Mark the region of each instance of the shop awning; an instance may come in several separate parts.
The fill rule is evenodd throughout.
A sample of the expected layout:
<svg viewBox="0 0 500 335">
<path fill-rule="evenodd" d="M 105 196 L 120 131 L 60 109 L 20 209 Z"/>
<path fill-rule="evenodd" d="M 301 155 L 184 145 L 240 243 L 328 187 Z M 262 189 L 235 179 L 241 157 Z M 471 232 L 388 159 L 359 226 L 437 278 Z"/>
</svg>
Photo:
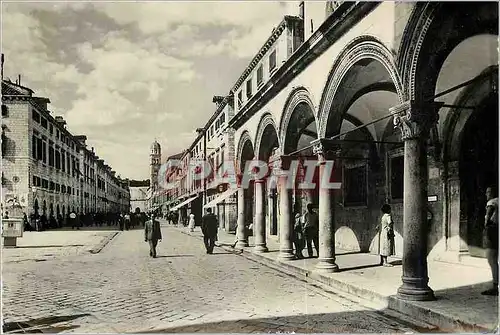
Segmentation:
<svg viewBox="0 0 500 335">
<path fill-rule="evenodd" d="M 171 208 L 170 211 L 174 211 L 186 205 L 191 202 L 197 198 L 199 197 L 197 196 L 190 198 Z"/>
<path fill-rule="evenodd" d="M 206 204 L 203 208 L 207 208 L 212 207 L 223 201 L 227 199 L 232 195 L 237 192 L 238 189 L 236 188 L 232 188 L 228 189 L 220 195 L 213 200 Z"/>
</svg>

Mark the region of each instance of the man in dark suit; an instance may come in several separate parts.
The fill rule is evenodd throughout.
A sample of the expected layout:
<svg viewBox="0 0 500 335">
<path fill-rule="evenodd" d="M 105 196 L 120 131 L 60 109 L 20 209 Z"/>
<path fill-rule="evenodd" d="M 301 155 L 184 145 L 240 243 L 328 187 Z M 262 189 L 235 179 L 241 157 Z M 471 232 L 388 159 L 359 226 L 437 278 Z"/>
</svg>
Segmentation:
<svg viewBox="0 0 500 335">
<path fill-rule="evenodd" d="M 159 221 L 155 220 L 155 216 L 156 215 L 152 214 L 151 219 L 146 222 L 144 231 L 145 233 L 145 242 L 149 242 L 150 248 L 150 256 L 154 258 L 156 258 L 156 248 L 158 241 L 161 241 L 162 237 L 160 225 Z"/>
<path fill-rule="evenodd" d="M 207 213 L 202 218 L 202 223 L 201 227 L 204 237 L 204 241 L 206 249 L 207 254 L 212 254 L 217 236 L 218 228 L 218 224 L 217 217 L 211 212 L 211 208 L 207 208 Z"/>
</svg>

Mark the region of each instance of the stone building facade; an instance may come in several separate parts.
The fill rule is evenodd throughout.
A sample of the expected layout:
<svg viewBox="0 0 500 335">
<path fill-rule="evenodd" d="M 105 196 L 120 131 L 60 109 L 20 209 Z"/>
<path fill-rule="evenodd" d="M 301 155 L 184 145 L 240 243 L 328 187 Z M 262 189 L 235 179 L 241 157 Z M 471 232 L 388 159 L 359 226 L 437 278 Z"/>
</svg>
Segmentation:
<svg viewBox="0 0 500 335">
<path fill-rule="evenodd" d="M 71 211 L 78 213 L 109 212 L 117 213 L 130 210 L 130 197 L 127 182 L 117 177 L 115 172 L 86 145 L 86 135 L 72 135 L 66 127 L 66 123 L 61 116 L 53 117 L 48 109 L 49 99 L 35 96 L 33 90 L 5 79 L 2 83 L 2 208 L 9 199 L 17 197 L 28 215 L 35 213 L 56 216 L 60 213 L 63 217 Z"/>
<path fill-rule="evenodd" d="M 178 187 L 169 193 L 176 192 L 167 211 L 179 211 L 181 220 L 186 219 L 189 214 L 194 213 L 197 225 L 201 224 L 201 218 L 207 208 L 211 208 L 213 213 L 218 216 L 220 227 L 228 231 L 234 231 L 236 222 L 236 189 L 223 178 L 225 171 L 233 165 L 234 159 L 234 129 L 228 127 L 228 122 L 234 115 L 234 103 L 231 95 L 225 96 L 214 96 L 213 101 L 216 105 L 216 110 L 203 127 L 197 129 L 198 135 L 192 143 L 181 156 L 171 157 L 182 161 L 181 167 L 173 177 L 177 177 Z M 203 180 L 198 177 L 199 173 L 207 177 Z M 204 164 L 206 154 L 206 167 Z"/>
<path fill-rule="evenodd" d="M 307 202 L 317 205 L 320 222 L 318 271 L 334 272 L 340 270 L 335 262 L 335 249 L 378 253 L 378 226 L 383 203 L 392 205 L 396 237 L 396 255 L 403 258 L 403 284 L 399 291 L 400 297 L 416 300 L 433 299 L 432 289 L 428 287 L 427 258 L 460 262 L 466 258 L 483 255 L 481 218 L 484 214 L 484 191 L 488 185 L 498 185 L 498 65 L 498 5 L 490 3 L 372 2 L 306 2 L 300 5 L 297 17 L 285 17 L 231 89 L 235 102 L 235 116 L 228 122 L 235 131 L 236 165 L 242 167 L 251 159 L 263 160 L 280 172 L 287 173 L 291 162 L 312 160 L 318 165 L 314 172 L 320 180 L 326 173 L 325 162 L 335 163 L 335 178 L 341 182 L 341 190 L 318 188 L 308 191 L 282 188 L 282 183 L 268 187 L 266 178 L 254 180 L 252 188 L 238 190 L 238 228 L 253 222 L 256 251 L 267 252 L 266 238 L 280 239 L 280 259 L 292 260 L 291 226 L 294 214 L 303 212 Z M 243 230 L 238 230 L 239 246 L 248 244 Z M 309 22 L 315 22 L 317 27 L 308 27 Z"/>
</svg>

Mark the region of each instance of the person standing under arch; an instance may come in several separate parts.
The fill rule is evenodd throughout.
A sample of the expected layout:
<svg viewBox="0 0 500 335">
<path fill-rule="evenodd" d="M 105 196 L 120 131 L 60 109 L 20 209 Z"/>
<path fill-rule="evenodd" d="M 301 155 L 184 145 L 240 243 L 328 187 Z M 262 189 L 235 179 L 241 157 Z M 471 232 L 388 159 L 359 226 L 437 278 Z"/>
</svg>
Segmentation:
<svg viewBox="0 0 500 335">
<path fill-rule="evenodd" d="M 391 213 L 391 206 L 388 204 L 384 204 L 381 209 L 383 214 L 381 218 L 379 240 L 380 238 L 380 246 L 379 255 L 381 256 L 381 260 L 380 264 L 387 267 L 392 267 L 392 264 L 389 263 L 387 259 L 390 255 L 391 257 L 394 253 L 394 236 L 395 238 L 393 223 Z"/>
<path fill-rule="evenodd" d="M 498 244 L 499 240 L 498 233 L 498 197 L 496 187 L 489 186 L 486 190 L 486 199 L 487 199 L 485 220 L 484 237 L 487 258 L 491 269 L 493 282 L 493 287 L 481 293 L 483 295 L 498 295 L 498 273 L 499 269 L 498 258 Z"/>
</svg>

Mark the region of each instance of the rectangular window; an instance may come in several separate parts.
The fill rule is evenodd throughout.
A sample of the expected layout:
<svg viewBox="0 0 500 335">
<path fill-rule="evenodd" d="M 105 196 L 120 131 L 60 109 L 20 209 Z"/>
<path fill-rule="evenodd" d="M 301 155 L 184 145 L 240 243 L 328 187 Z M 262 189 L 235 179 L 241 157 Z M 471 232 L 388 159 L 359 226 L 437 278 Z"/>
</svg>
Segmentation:
<svg viewBox="0 0 500 335">
<path fill-rule="evenodd" d="M 225 113 L 222 113 L 220 118 L 222 126 L 225 122 Z"/>
<path fill-rule="evenodd" d="M 48 181 L 49 180 L 43 179 L 42 180 L 42 188 L 43 188 L 47 189 L 49 184 Z"/>
<path fill-rule="evenodd" d="M 403 189 L 404 175 L 403 177 L 404 169 L 404 156 L 398 156 L 390 158 L 390 184 L 391 200 L 399 200 L 403 199 Z"/>
<path fill-rule="evenodd" d="M 41 118 L 41 122 L 42 128 L 43 126 L 46 130 L 48 126 L 48 124 L 47 119 L 43 118 Z"/>
<path fill-rule="evenodd" d="M 277 59 L 276 49 L 271 52 L 271 53 L 269 57 L 269 70 L 270 74 L 276 67 Z"/>
<path fill-rule="evenodd" d="M 72 189 L 69 185 L 67 188 L 67 192 L 68 194 L 72 194 Z"/>
<path fill-rule="evenodd" d="M 246 94 L 247 98 L 253 97 L 252 96 L 253 92 L 252 91 L 252 79 L 251 77 L 248 81 L 247 79 L 246 86 Z"/>
<path fill-rule="evenodd" d="M 37 178 L 38 177 L 34 176 L 32 178 L 32 186 L 38 186 L 36 185 L 37 183 Z"/>
<path fill-rule="evenodd" d="M 60 189 L 60 184 L 56 183 L 55 186 L 55 190 L 58 194 L 61 190 Z"/>
<path fill-rule="evenodd" d="M 367 205 L 367 165 L 363 165 L 355 167 L 344 167 L 343 179 L 344 201 L 344 206 L 363 206 Z"/>
<path fill-rule="evenodd" d="M 50 181 L 49 186 L 49 190 L 55 190 L 55 183 L 52 181 Z"/>
<path fill-rule="evenodd" d="M 67 171 L 68 175 L 71 175 L 71 171 L 70 154 L 68 154 L 66 155 Z"/>
<path fill-rule="evenodd" d="M 37 111 L 33 109 L 32 112 L 32 118 L 35 122 L 40 123 L 41 121 L 40 115 Z"/>
<path fill-rule="evenodd" d="M 1 107 L 2 118 L 3 117 L 8 117 L 9 113 L 8 112 L 8 107 L 6 105 L 2 104 Z"/>
<path fill-rule="evenodd" d="M 239 91 L 238 94 L 238 109 L 242 109 L 241 108 L 243 104 L 242 91 Z"/>
<path fill-rule="evenodd" d="M 59 150 L 56 150 L 55 153 L 55 165 L 56 169 L 61 169 L 61 158 Z"/>
<path fill-rule="evenodd" d="M 263 85 L 263 65 L 261 64 L 257 70 L 257 84 L 259 88 L 262 83 Z"/>
<path fill-rule="evenodd" d="M 62 151 L 61 154 L 61 166 L 62 172 L 66 172 L 66 155 L 65 151 Z"/>
<path fill-rule="evenodd" d="M 53 134 L 53 130 L 54 132 L 53 126 L 51 123 L 49 126 L 49 131 L 52 136 Z"/>
<path fill-rule="evenodd" d="M 43 141 L 42 144 L 42 162 L 45 164 L 47 164 L 47 145 L 46 141 Z"/>
<path fill-rule="evenodd" d="M 36 160 L 37 159 L 38 159 L 37 143 L 38 141 L 37 137 L 34 135 L 32 135 L 32 158 Z"/>
<path fill-rule="evenodd" d="M 49 146 L 49 158 L 48 156 L 49 163 L 48 161 L 49 166 L 53 167 L 55 165 L 54 158 L 54 148 L 51 146 Z"/>
<path fill-rule="evenodd" d="M 65 194 L 66 192 L 66 186 L 65 185 L 61 185 L 61 193 Z"/>
</svg>

